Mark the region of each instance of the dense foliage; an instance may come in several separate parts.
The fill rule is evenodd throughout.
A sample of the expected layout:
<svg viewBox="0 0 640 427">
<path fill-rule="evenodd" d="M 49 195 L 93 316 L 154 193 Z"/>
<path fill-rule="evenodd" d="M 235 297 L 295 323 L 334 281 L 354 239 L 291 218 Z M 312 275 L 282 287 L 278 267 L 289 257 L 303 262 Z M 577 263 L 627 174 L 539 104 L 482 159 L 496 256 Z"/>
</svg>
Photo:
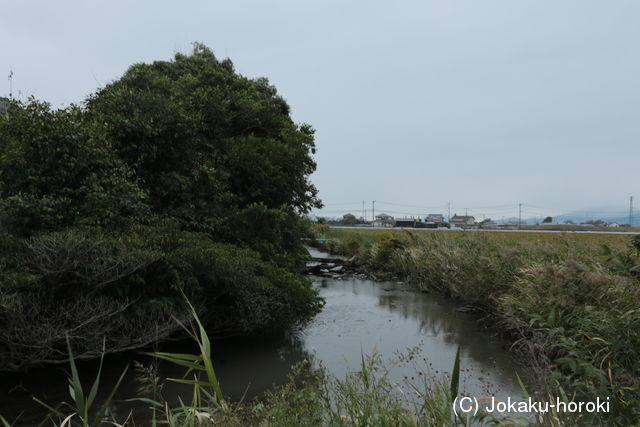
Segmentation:
<svg viewBox="0 0 640 427">
<path fill-rule="evenodd" d="M 81 109 L 77 107 L 54 111 L 46 104 L 34 100 L 26 104 L 14 104 L 10 113 L 0 116 L 0 218 L 4 231 L 18 236 L 30 236 L 41 231 L 61 230 L 74 225 L 97 225 L 109 227 L 121 225 L 124 221 L 134 221 L 148 214 L 146 193 L 139 185 L 132 170 L 111 148 L 107 137 L 100 127 L 86 118 Z"/>
<path fill-rule="evenodd" d="M 319 203 L 316 197 L 317 190 L 308 182 L 308 177 L 316 168 L 310 154 L 315 152 L 312 128 L 307 125 L 298 126 L 290 119 L 288 106 L 266 79 L 251 80 L 236 74 L 230 61 L 217 61 L 211 51 L 198 45 L 191 56 L 177 55 L 174 61 L 134 65 L 117 81 L 105 87 L 87 101 L 87 112 L 98 122 L 104 123 L 112 148 L 134 171 L 143 184 L 154 212 L 179 219 L 183 226 L 195 231 L 214 232 L 224 228 L 229 235 L 234 234 L 225 220 L 236 215 L 247 216 L 244 210 L 254 205 L 263 205 L 268 209 L 284 208 L 288 212 L 306 213 Z"/>
<path fill-rule="evenodd" d="M 177 54 L 173 60 L 134 65 L 121 77 L 89 97 L 83 105 L 57 110 L 40 101 L 13 102 L 0 120 L 0 370 L 41 361 L 64 360 L 65 335 L 73 331 L 80 358 L 100 349 L 101 336 L 106 335 L 109 351 L 135 347 L 169 335 L 176 329 L 169 316 L 181 316 L 175 287 L 183 288 L 198 304 L 199 311 L 217 333 L 231 334 L 281 328 L 309 318 L 318 311 L 322 303 L 308 281 L 295 273 L 305 253 L 299 239 L 309 231 L 302 215 L 321 203 L 308 177 L 315 169 L 313 128 L 292 122 L 288 106 L 266 79 L 248 79 L 236 73 L 230 60 L 219 61 L 208 48 L 197 44 L 190 55 Z"/>
</svg>

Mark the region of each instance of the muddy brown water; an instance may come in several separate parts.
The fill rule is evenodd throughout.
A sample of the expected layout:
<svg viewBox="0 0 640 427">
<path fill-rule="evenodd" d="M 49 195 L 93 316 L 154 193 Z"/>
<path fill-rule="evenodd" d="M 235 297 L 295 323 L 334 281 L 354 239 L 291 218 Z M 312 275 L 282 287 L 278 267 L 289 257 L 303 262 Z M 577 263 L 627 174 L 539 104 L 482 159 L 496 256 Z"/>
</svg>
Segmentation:
<svg viewBox="0 0 640 427">
<path fill-rule="evenodd" d="M 292 365 L 311 357 L 316 365 L 320 364 L 339 377 L 359 368 L 362 353 L 369 355 L 376 353 L 384 360 L 394 359 L 396 353 L 407 353 L 408 348 L 417 348 L 415 362 L 394 368 L 389 379 L 400 382 L 404 379 L 424 375 L 438 376 L 451 371 L 457 348 L 461 348 L 461 391 L 478 397 L 493 394 L 502 398 L 522 396 L 516 377 L 519 367 L 500 339 L 480 326 L 472 313 L 457 312 L 451 302 L 437 294 L 416 292 L 397 282 L 379 282 L 354 278 L 337 279 L 313 277 L 314 285 L 326 300 L 325 308 L 308 326 L 294 333 L 272 337 L 251 337 L 217 340 L 212 341 L 215 366 L 223 391 L 233 399 L 257 397 L 276 385 L 284 383 Z M 0 413 L 11 421 L 22 413 L 17 425 L 34 425 L 48 413 L 31 399 L 33 395 L 50 404 L 70 400 L 66 383 L 66 366 L 30 370 L 27 374 L 0 375 Z M 107 357 L 103 371 L 102 397 L 106 395 L 124 367 L 138 361 L 149 365 L 150 359 L 138 352 Z M 121 420 L 131 411 L 138 412 L 144 404 L 128 403 L 122 400 L 139 395 L 136 369 L 130 369 L 110 410 Z M 167 383 L 163 390 L 164 397 L 175 403 L 179 394 L 187 401 L 190 397 L 189 388 Z M 162 345 L 163 351 L 196 352 L 191 342 L 174 342 Z M 160 362 L 159 370 L 161 377 L 181 377 L 185 369 Z M 97 369 L 97 362 L 80 363 L 81 374 L 89 383 Z"/>
</svg>

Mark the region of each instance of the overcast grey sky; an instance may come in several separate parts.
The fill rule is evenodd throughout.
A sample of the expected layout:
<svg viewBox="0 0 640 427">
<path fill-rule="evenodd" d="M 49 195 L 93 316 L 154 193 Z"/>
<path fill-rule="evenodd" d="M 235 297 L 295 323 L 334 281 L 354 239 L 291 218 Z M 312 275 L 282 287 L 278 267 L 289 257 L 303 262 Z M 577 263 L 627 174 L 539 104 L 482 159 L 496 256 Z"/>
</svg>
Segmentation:
<svg viewBox="0 0 640 427">
<path fill-rule="evenodd" d="M 80 101 L 99 86 L 119 77 L 131 63 L 171 58 L 176 51 L 188 51 L 193 40 L 205 43 L 220 57 L 230 57 L 241 74 L 251 77 L 267 76 L 291 106 L 295 121 L 311 123 L 317 130 L 318 170 L 312 177 L 330 215 L 362 211 L 361 200 L 377 200 L 376 210 L 411 214 L 442 209 L 450 200 L 455 212 L 498 217 L 517 215 L 517 203 L 526 203 L 525 213 L 539 215 L 575 210 L 628 211 L 629 195 L 640 197 L 640 1 L 547 0 L 335 1 L 113 1 L 19 1 L 0 4 L 0 71 L 3 76 L 0 96 L 9 92 L 7 76 L 12 67 L 14 95 L 32 95 L 58 106 Z"/>
</svg>

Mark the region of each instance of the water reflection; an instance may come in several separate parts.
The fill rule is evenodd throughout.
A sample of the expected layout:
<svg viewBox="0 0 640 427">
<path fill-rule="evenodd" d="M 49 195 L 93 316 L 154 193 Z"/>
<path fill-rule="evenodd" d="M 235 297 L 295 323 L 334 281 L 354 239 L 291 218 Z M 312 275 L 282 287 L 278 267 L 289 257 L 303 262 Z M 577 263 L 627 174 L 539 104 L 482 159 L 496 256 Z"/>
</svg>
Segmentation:
<svg viewBox="0 0 640 427">
<path fill-rule="evenodd" d="M 281 334 L 273 336 L 258 336 L 212 340 L 213 360 L 217 375 L 225 394 L 235 401 L 245 396 L 249 398 L 260 395 L 269 389 L 286 382 L 292 366 L 310 357 L 303 342 L 298 334 Z M 67 384 L 67 366 L 34 369 L 25 374 L 5 374 L 0 376 L 0 414 L 12 421 L 22 414 L 17 425 L 31 426 L 36 425 L 46 417 L 48 411 L 32 400 L 33 395 L 48 404 L 56 404 L 63 401 L 70 401 Z M 125 402 L 132 397 L 153 397 L 141 393 L 140 372 L 134 365 L 153 366 L 154 359 L 141 353 L 130 352 L 125 354 L 108 356 L 105 360 L 100 391 L 96 401 L 104 401 L 127 364 L 129 370 L 109 410 L 120 420 L 125 419 L 129 413 L 139 414 L 144 413 L 147 405 L 139 402 Z M 171 406 L 179 406 L 179 398 L 190 400 L 192 393 L 191 386 L 167 382 L 162 389 L 162 394 Z M 93 361 L 79 363 L 78 368 L 86 390 L 90 388 L 99 365 Z M 155 350 L 170 352 L 197 353 L 198 349 L 189 341 L 178 341 L 164 344 Z M 157 367 L 162 378 L 182 378 L 186 369 L 166 362 L 160 362 Z M 138 423 L 146 421 L 137 419 Z"/>
<path fill-rule="evenodd" d="M 214 363 L 223 391 L 233 399 L 256 397 L 274 386 L 285 382 L 292 366 L 312 356 L 335 375 L 340 377 L 349 370 L 358 368 L 362 351 L 367 354 L 377 351 L 387 360 L 410 347 L 420 346 L 419 366 L 400 366 L 392 371 L 390 379 L 397 381 L 416 375 L 416 369 L 428 375 L 439 375 L 451 369 L 457 347 L 462 347 L 462 390 L 477 396 L 495 394 L 501 397 L 521 395 L 515 376 L 517 367 L 498 339 L 479 327 L 473 315 L 456 312 L 453 304 L 438 295 L 414 292 L 397 283 L 350 279 L 314 278 L 314 284 L 327 302 L 324 309 L 311 324 L 298 333 L 273 336 L 256 336 L 212 341 Z M 51 367 L 32 371 L 26 375 L 0 375 L 0 413 L 11 419 L 24 412 L 19 425 L 35 425 L 46 415 L 46 410 L 33 403 L 32 396 L 36 396 L 46 402 L 53 403 L 69 400 L 65 370 Z M 104 369 L 102 392 L 106 395 L 126 365 L 137 361 L 147 366 L 153 361 L 139 352 L 121 355 L 108 357 Z M 123 417 L 131 411 L 140 411 L 143 405 L 121 401 L 140 394 L 135 371 L 131 368 L 116 397 L 119 401 L 111 409 Z M 191 387 L 168 383 L 162 393 L 172 405 L 178 405 L 178 396 L 190 396 Z M 196 353 L 197 349 L 192 342 L 183 341 L 163 344 L 158 350 L 171 352 Z M 183 377 L 184 368 L 160 362 L 159 370 L 161 377 Z M 97 363 L 80 363 L 80 370 L 89 387 L 97 368 Z"/>
<path fill-rule="evenodd" d="M 318 277 L 315 284 L 327 300 L 327 307 L 305 333 L 305 343 L 329 369 L 339 375 L 347 370 L 345 362 L 352 361 L 351 366 L 357 366 L 361 350 L 367 353 L 377 351 L 387 358 L 392 358 L 394 353 L 417 345 L 421 346 L 421 354 L 426 360 L 426 368 L 436 376 L 451 369 L 457 348 L 461 347 L 463 374 L 463 388 L 467 393 L 477 395 L 495 394 L 499 396 L 521 396 L 515 373 L 518 367 L 510 355 L 504 349 L 505 344 L 478 325 L 477 320 L 473 315 L 457 312 L 454 305 L 439 295 L 415 292 L 395 283 L 353 279 L 337 280 Z M 393 375 L 397 381 L 416 372 L 410 369 L 398 369 Z"/>
</svg>

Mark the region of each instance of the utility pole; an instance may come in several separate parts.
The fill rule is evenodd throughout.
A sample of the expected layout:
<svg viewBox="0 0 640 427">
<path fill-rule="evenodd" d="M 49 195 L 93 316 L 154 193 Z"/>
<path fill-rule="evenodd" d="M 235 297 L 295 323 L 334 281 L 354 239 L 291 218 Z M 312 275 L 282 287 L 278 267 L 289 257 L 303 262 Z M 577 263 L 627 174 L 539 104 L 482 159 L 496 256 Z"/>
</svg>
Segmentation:
<svg viewBox="0 0 640 427">
<path fill-rule="evenodd" d="M 630 200 L 629 217 L 629 224 L 632 228 L 634 226 L 634 222 L 633 207 L 633 196 L 630 196 Z"/>
<path fill-rule="evenodd" d="M 375 224 L 374 225 L 375 220 L 375 200 L 373 200 L 372 203 L 372 228 Z"/>
<path fill-rule="evenodd" d="M 468 216 L 468 208 L 465 208 L 465 216 Z"/>
<path fill-rule="evenodd" d="M 8 76 L 9 83 L 10 87 L 9 94 L 9 98 L 12 99 L 12 88 L 13 72 L 11 68 L 10 67 L 10 72 Z"/>
<path fill-rule="evenodd" d="M 448 222 L 450 222 L 451 218 L 450 212 L 451 210 L 451 202 L 449 202 L 447 203 L 448 211 Z"/>
<path fill-rule="evenodd" d="M 365 204 L 365 201 L 362 201 L 362 207 L 363 211 L 362 209 L 363 215 L 363 222 L 366 222 Z"/>
<path fill-rule="evenodd" d="M 521 223 L 522 219 L 521 215 L 522 211 L 522 203 L 519 203 L 519 214 L 518 229 L 521 229 Z"/>
</svg>

